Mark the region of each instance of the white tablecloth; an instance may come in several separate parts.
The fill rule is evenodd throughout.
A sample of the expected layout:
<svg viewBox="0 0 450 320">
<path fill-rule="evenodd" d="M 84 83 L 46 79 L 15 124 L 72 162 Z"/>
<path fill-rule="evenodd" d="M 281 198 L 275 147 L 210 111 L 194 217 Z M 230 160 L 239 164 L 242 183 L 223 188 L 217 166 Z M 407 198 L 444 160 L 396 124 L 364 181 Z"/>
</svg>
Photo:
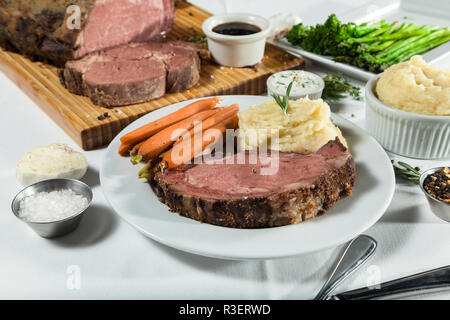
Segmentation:
<svg viewBox="0 0 450 320">
<path fill-rule="evenodd" d="M 83 180 L 93 187 L 94 199 L 92 206 L 78 229 L 70 235 L 54 240 L 43 239 L 14 217 L 10 209 L 11 200 L 21 188 L 15 178 L 15 166 L 21 155 L 35 146 L 61 142 L 78 149 L 77 145 L 18 88 L 0 72 L 0 106 L 3 122 L 0 131 L 0 298 L 56 298 L 60 299 L 135 298 L 159 298 L 215 299 L 228 298 L 295 299 L 312 298 L 320 288 L 341 247 L 305 256 L 259 262 L 226 261 L 202 257 L 178 251 L 146 238 L 118 217 L 106 203 L 99 184 L 98 172 L 104 149 L 84 152 L 90 165 L 89 172 Z M 381 220 L 366 232 L 377 240 L 379 245 L 374 257 L 355 274 L 339 287 L 337 291 L 343 291 L 372 284 L 378 280 L 383 281 L 450 264 L 450 225 L 436 218 L 428 208 L 426 200 L 418 188 L 403 182 L 399 182 L 391 205 Z M 234 0 L 226 1 L 193 1 L 211 12 L 236 11 L 252 12 L 268 16 L 280 11 L 295 12 L 308 23 L 316 23 L 324 20 L 330 12 L 342 13 L 362 4 L 351 0 L 317 1 L 248 1 Z M 364 103 L 350 102 L 333 106 L 333 110 L 364 127 Z M 427 161 L 409 161 L 424 168 L 440 163 Z M 442 293 L 431 297 L 450 298 L 450 293 Z M 307 70 L 321 71 L 318 67 L 307 64 Z"/>
</svg>

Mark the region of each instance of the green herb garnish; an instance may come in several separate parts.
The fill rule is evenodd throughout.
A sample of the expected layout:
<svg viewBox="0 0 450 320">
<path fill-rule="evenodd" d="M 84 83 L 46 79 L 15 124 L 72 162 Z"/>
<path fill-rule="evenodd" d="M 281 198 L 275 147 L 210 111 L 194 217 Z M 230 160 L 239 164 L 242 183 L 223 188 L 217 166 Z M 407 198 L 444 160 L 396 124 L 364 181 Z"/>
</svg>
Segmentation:
<svg viewBox="0 0 450 320">
<path fill-rule="evenodd" d="M 287 88 L 285 96 L 282 99 L 279 95 L 275 94 L 272 94 L 272 96 L 277 103 L 283 111 L 284 112 L 286 116 L 288 116 L 287 109 L 289 102 L 289 98 L 292 87 L 295 80 L 294 80 L 290 82 Z"/>
<path fill-rule="evenodd" d="M 396 176 L 404 178 L 411 181 L 418 182 L 420 178 L 421 174 L 419 171 L 419 168 L 414 168 L 410 165 L 404 162 L 399 161 L 398 163 L 401 167 L 394 165 L 393 166 Z"/>
<path fill-rule="evenodd" d="M 360 93 L 360 88 L 352 85 L 349 81 L 343 78 L 341 73 L 336 73 L 338 74 L 328 75 L 323 78 L 325 85 L 324 89 L 322 93 L 322 98 L 328 102 L 332 101 L 336 101 L 345 97 L 350 96 L 356 100 L 361 100 Z"/>
<path fill-rule="evenodd" d="M 188 42 L 199 43 L 203 45 L 205 45 L 207 44 L 207 40 L 205 35 L 201 34 L 199 34 L 193 27 L 192 29 L 193 33 L 193 37 L 191 39 L 185 40 Z"/>
</svg>

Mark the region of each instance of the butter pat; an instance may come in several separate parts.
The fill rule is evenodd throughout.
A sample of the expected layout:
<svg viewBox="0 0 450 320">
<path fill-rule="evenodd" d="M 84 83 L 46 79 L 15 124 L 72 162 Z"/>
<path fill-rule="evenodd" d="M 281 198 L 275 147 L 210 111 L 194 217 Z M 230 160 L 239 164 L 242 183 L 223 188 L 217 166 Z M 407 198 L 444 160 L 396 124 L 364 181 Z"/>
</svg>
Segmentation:
<svg viewBox="0 0 450 320">
<path fill-rule="evenodd" d="M 60 178 L 81 179 L 85 174 L 87 170 L 87 162 L 85 156 L 64 144 L 55 144 L 57 143 L 46 146 L 37 147 L 23 155 L 18 164 L 16 170 L 16 177 L 23 186 L 27 186 L 40 181 L 44 180 Z"/>
</svg>

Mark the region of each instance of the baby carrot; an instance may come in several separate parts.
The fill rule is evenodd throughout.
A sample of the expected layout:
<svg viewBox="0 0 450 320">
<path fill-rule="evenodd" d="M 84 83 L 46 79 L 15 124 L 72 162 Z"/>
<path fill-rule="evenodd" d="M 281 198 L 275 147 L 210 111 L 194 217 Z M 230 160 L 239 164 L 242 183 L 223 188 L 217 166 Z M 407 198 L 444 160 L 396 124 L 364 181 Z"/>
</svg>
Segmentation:
<svg viewBox="0 0 450 320">
<path fill-rule="evenodd" d="M 138 152 L 139 149 L 145 141 L 146 140 L 142 141 L 134 146 L 133 147 L 129 152 L 130 157 L 131 156 L 135 156 Z"/>
<path fill-rule="evenodd" d="M 194 139 L 187 140 L 179 145 L 172 148 L 165 154 L 162 160 L 163 168 L 169 169 L 174 168 L 185 163 L 202 154 L 205 149 L 216 141 L 219 137 L 215 135 L 219 132 L 223 135 L 228 127 L 223 123 L 221 123 L 203 131 L 202 135 L 201 144 L 197 143 L 194 143 Z M 212 130 L 217 130 L 215 132 Z"/>
<path fill-rule="evenodd" d="M 214 108 L 219 101 L 219 98 L 215 97 L 214 98 L 210 98 L 196 101 L 164 117 L 149 123 L 124 135 L 120 139 L 122 143 L 135 144 L 141 141 L 150 137 L 160 131 L 176 123 L 192 116 L 202 111 Z"/>
<path fill-rule="evenodd" d="M 235 104 L 231 105 L 231 106 L 224 108 L 215 114 L 208 118 L 203 121 L 202 121 L 201 125 L 202 131 L 203 131 L 225 121 L 231 120 L 231 118 L 236 116 L 239 110 L 239 105 Z M 188 136 L 194 137 L 194 131 L 198 128 L 196 127 L 193 128 L 190 131 L 178 139 L 175 144 L 179 143 Z"/>
<path fill-rule="evenodd" d="M 131 156 L 135 156 L 140 147 L 145 141 L 145 140 L 135 144 L 125 143 L 121 143 L 120 147 L 119 148 L 118 153 L 123 156 L 127 156 L 127 155 Z"/>
<path fill-rule="evenodd" d="M 236 115 L 232 117 L 225 120 L 225 122 L 227 129 L 237 129 L 239 125 L 239 117 Z"/>
<path fill-rule="evenodd" d="M 215 125 L 219 125 L 221 124 L 225 125 L 226 129 L 234 129 L 238 128 L 238 123 L 239 119 L 237 115 L 237 114 L 232 116 L 217 124 Z M 195 135 L 195 126 L 194 128 L 189 131 L 189 132 L 182 136 L 175 142 L 173 146 L 175 146 L 183 142 L 184 139 L 194 139 Z M 213 126 L 205 125 L 207 126 L 202 126 L 202 132 L 212 127 Z M 203 122 L 204 124 L 209 118 Z"/>
<path fill-rule="evenodd" d="M 217 113 L 217 110 L 207 110 L 196 114 L 188 118 L 178 122 L 160 131 L 146 140 L 139 149 L 138 155 L 142 156 L 143 160 L 148 160 L 152 159 L 156 157 L 173 144 L 172 136 L 176 130 L 189 130 L 195 126 L 195 122 L 204 120 L 216 113 Z"/>
<path fill-rule="evenodd" d="M 120 147 L 119 145 L 118 153 L 123 156 L 128 155 L 131 148 L 132 150 L 133 144 L 129 143 L 121 143 Z"/>
</svg>

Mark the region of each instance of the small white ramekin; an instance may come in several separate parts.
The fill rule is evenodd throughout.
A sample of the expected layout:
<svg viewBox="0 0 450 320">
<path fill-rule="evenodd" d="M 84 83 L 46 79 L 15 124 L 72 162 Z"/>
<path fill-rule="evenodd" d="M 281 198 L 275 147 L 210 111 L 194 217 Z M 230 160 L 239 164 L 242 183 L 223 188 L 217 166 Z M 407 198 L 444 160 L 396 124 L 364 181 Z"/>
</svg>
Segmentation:
<svg viewBox="0 0 450 320">
<path fill-rule="evenodd" d="M 260 16 L 251 14 L 237 13 L 231 13 L 229 14 L 217 15 L 210 17 L 203 22 L 202 29 L 207 38 L 208 46 L 212 56 L 218 64 L 231 67 L 242 67 L 251 66 L 261 61 L 264 55 L 266 38 L 270 30 L 270 21 Z M 213 28 L 221 24 L 232 22 L 241 22 L 255 25 L 259 27 L 262 31 L 253 34 L 240 36 L 224 35 L 212 31 Z"/>
<path fill-rule="evenodd" d="M 407 157 L 425 159 L 437 159 L 450 158 L 450 116 L 436 116 L 422 115 L 403 111 L 386 105 L 377 98 L 374 92 L 376 82 L 380 76 L 376 76 L 368 82 L 365 88 L 366 114 L 366 127 L 370 134 L 388 151 Z"/>
<path fill-rule="evenodd" d="M 289 70 L 287 71 L 281 71 L 271 75 L 267 80 L 267 86 L 268 96 L 275 94 L 279 95 L 280 97 L 284 97 L 286 94 L 287 85 L 285 89 L 285 87 L 279 88 L 277 82 L 277 76 L 283 75 L 288 78 L 292 79 L 296 77 L 301 81 L 306 77 L 312 79 L 318 86 L 302 88 L 296 92 L 293 87 L 290 93 L 290 100 L 295 100 L 307 97 L 312 100 L 320 99 L 325 85 L 323 79 L 319 76 L 313 73 L 302 70 Z"/>
</svg>

